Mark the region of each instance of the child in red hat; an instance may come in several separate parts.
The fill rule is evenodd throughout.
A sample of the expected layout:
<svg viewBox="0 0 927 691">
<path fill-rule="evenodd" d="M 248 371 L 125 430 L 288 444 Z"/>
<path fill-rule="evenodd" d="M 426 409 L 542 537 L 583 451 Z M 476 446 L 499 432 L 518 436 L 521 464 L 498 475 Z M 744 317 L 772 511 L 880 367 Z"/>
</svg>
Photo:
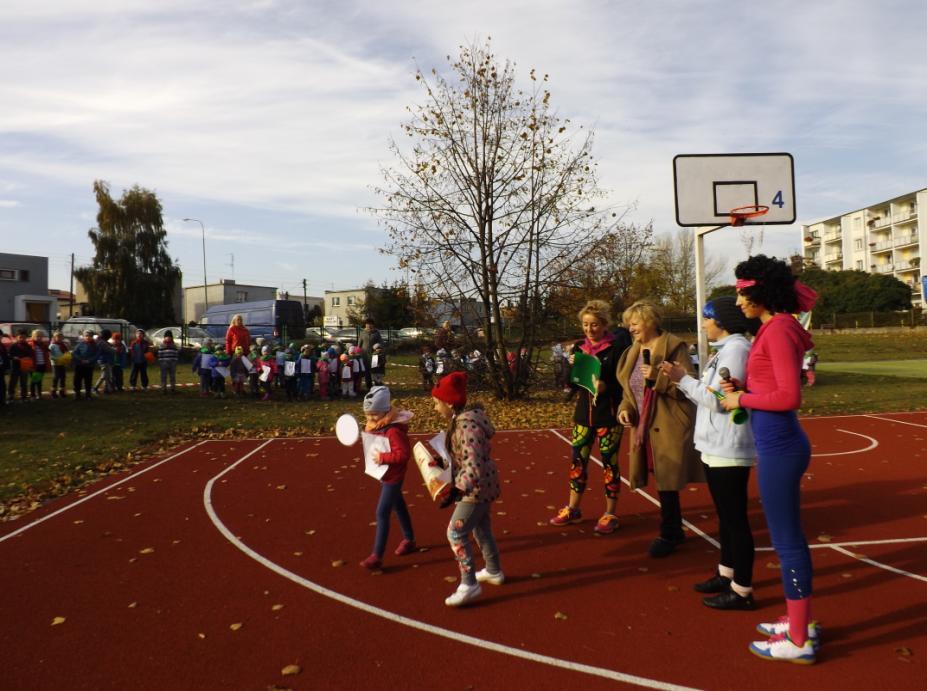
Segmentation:
<svg viewBox="0 0 927 691">
<path fill-rule="evenodd" d="M 481 405 L 465 409 L 467 373 L 457 371 L 444 376 L 432 390 L 435 410 L 449 422 L 446 438 L 447 450 L 451 457 L 452 479 L 450 488 L 440 506 L 444 508 L 454 503 L 455 508 L 447 530 L 448 539 L 460 569 L 461 581 L 456 591 L 444 600 L 447 606 L 457 607 L 466 604 L 481 594 L 481 583 L 502 584 L 505 578 L 499 564 L 499 555 L 491 527 L 491 505 L 500 495 L 500 483 L 495 465 L 491 458 L 490 438 L 495 434 L 493 426 Z M 475 573 L 470 533 L 478 543 L 485 562 L 485 568 Z"/>
</svg>

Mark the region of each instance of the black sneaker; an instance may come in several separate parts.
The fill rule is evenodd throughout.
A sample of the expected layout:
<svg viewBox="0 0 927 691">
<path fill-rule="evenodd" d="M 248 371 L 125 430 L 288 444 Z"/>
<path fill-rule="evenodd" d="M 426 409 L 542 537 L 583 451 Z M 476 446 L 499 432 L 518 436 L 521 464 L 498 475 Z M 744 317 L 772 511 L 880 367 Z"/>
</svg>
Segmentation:
<svg viewBox="0 0 927 691">
<path fill-rule="evenodd" d="M 722 576 L 716 573 L 714 576 L 707 580 L 696 584 L 693 587 L 696 592 L 709 594 L 710 593 L 724 593 L 730 589 L 731 579 Z"/>
<path fill-rule="evenodd" d="M 676 547 L 684 542 L 686 536 L 682 535 L 669 538 L 661 536 L 655 539 L 651 544 L 649 550 L 649 555 L 653 558 L 663 558 L 669 556 L 676 548 Z"/>
<path fill-rule="evenodd" d="M 743 611 L 756 609 L 754 599 L 751 593 L 746 596 L 742 596 L 730 589 L 712 597 L 703 598 L 703 604 L 714 609 L 725 610 L 739 610 Z"/>
</svg>

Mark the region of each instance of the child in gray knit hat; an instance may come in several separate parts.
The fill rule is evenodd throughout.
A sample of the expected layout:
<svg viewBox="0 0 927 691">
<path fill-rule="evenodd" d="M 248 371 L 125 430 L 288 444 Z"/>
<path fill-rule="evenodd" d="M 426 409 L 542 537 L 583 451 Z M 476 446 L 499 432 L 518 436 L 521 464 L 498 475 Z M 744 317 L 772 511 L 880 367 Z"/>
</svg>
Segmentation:
<svg viewBox="0 0 927 691">
<path fill-rule="evenodd" d="M 402 494 L 402 487 L 408 462 L 411 455 L 411 447 L 408 437 L 408 422 L 414 415 L 409 411 L 396 409 L 391 402 L 390 390 L 385 386 L 373 386 L 363 399 L 363 410 L 366 418 L 365 433 L 386 436 L 389 443 L 389 452 L 376 452 L 377 457 L 374 462 L 378 465 L 387 464 L 389 468 L 381 480 L 381 491 L 376 512 L 377 525 L 373 552 L 359 564 L 370 570 L 380 570 L 389 531 L 391 514 L 395 510 L 404 538 L 394 552 L 398 557 L 417 551 L 410 515 Z"/>
</svg>

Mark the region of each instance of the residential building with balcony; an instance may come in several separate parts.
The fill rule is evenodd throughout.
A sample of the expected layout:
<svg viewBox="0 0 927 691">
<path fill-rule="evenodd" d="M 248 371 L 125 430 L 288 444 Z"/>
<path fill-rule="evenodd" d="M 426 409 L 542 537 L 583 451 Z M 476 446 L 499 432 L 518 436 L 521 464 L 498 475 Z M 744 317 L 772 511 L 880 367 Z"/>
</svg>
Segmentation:
<svg viewBox="0 0 927 691">
<path fill-rule="evenodd" d="M 866 207 L 802 225 L 802 244 L 804 261 L 828 270 L 858 270 L 881 274 L 891 274 L 911 287 L 913 304 L 925 306 L 921 265 L 921 249 L 927 242 L 927 224 L 921 223 L 917 210 L 927 208 L 927 189 L 923 189 Z"/>
</svg>

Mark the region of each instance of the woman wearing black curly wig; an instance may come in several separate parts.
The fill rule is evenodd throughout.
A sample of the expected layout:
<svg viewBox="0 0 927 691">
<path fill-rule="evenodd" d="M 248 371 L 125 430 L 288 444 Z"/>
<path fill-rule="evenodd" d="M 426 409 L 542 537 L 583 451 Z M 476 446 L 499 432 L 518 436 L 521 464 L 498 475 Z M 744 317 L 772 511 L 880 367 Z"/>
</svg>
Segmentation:
<svg viewBox="0 0 927 691">
<path fill-rule="evenodd" d="M 792 315 L 812 308 L 817 297 L 815 292 L 795 279 L 789 266 L 783 260 L 757 255 L 739 264 L 735 269 L 738 305 L 747 318 L 758 318 L 762 323 L 750 351 L 743 391 L 738 382 L 725 386 L 726 396 L 722 404 L 729 410 L 739 407 L 751 409 L 750 418 L 758 455 L 758 478 L 762 502 L 772 542 L 780 561 L 788 615 L 774 622 L 760 624 L 757 629 L 771 638 L 750 644 L 751 652 L 767 659 L 809 664 L 815 661 L 817 626 L 811 619 L 812 569 L 810 553 L 800 520 L 800 482 L 810 460 L 810 444 L 798 421 L 796 412 L 801 403 L 801 368 L 804 353 L 813 347 L 810 335 Z"/>
</svg>

